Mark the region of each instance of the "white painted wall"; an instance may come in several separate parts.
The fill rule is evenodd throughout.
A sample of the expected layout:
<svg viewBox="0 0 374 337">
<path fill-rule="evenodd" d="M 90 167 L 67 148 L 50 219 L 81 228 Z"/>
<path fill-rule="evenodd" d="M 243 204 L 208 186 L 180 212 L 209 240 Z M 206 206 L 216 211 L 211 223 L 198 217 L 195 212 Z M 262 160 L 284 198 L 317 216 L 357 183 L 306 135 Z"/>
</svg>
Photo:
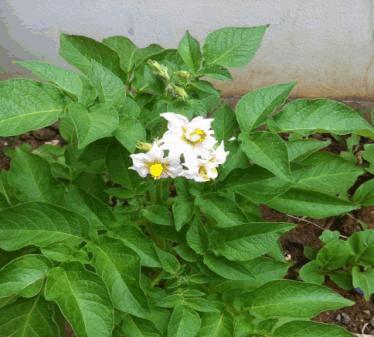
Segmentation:
<svg viewBox="0 0 374 337">
<path fill-rule="evenodd" d="M 235 79 L 233 83 L 224 86 L 225 94 L 238 95 L 260 86 L 298 79 L 299 85 L 292 95 L 297 96 L 316 96 L 374 98 L 374 0 L 152 0 L 0 0 L 0 66 L 5 72 L 0 77 L 5 78 L 21 72 L 19 67 L 10 63 L 13 59 L 40 59 L 56 64 L 65 64 L 58 56 L 58 36 L 61 31 L 69 33 L 86 35 L 99 39 L 112 35 L 127 35 L 141 47 L 153 42 L 174 48 L 186 29 L 201 40 L 209 31 L 226 26 L 253 26 L 267 23 L 271 24 L 261 48 L 253 61 L 247 68 L 234 71 Z"/>
</svg>

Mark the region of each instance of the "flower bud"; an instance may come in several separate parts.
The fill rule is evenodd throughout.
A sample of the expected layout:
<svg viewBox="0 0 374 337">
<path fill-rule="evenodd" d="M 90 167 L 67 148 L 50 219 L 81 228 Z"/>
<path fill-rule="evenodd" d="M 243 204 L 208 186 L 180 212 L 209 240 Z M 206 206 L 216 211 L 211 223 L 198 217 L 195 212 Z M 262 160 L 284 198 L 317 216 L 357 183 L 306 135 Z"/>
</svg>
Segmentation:
<svg viewBox="0 0 374 337">
<path fill-rule="evenodd" d="M 192 78 L 191 72 L 190 74 L 189 72 L 184 70 L 181 70 L 174 73 L 180 78 L 188 80 Z"/>
<path fill-rule="evenodd" d="M 136 146 L 139 150 L 147 152 L 152 148 L 152 144 L 144 142 L 138 142 Z"/>
<path fill-rule="evenodd" d="M 166 92 L 171 94 L 171 95 L 180 97 L 182 100 L 186 100 L 189 97 L 188 94 L 185 89 L 174 84 L 169 84 L 166 88 Z"/>
<path fill-rule="evenodd" d="M 170 80 L 170 76 L 168 72 L 168 68 L 154 60 L 151 60 L 151 59 L 147 61 L 147 63 L 151 68 L 154 72 L 154 73 L 158 75 L 164 79 L 168 81 Z"/>
</svg>

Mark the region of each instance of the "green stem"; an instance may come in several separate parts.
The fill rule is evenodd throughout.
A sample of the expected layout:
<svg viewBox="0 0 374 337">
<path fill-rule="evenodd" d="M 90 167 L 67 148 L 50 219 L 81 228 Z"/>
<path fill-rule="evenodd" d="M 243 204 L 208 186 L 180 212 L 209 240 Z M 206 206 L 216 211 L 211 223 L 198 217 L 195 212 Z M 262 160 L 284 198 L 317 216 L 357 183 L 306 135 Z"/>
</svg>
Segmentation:
<svg viewBox="0 0 374 337">
<path fill-rule="evenodd" d="M 163 271 L 161 270 L 152 281 L 151 283 L 151 287 L 153 287 L 157 285 L 161 279 L 162 275 L 163 275 Z"/>
</svg>

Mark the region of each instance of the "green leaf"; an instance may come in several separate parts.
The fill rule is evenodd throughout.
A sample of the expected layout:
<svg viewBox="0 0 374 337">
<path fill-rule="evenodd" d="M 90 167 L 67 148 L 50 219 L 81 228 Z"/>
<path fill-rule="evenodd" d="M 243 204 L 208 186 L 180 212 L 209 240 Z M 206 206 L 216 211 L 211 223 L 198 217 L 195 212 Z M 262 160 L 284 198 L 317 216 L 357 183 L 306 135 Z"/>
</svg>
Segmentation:
<svg viewBox="0 0 374 337">
<path fill-rule="evenodd" d="M 61 200 L 63 191 L 63 185 L 52 176 L 50 166 L 47 161 L 36 155 L 29 153 L 17 147 L 12 155 L 11 168 L 8 174 L 9 183 L 17 190 L 17 198 L 21 201 L 42 201 L 46 202 L 57 203 Z"/>
<path fill-rule="evenodd" d="M 276 337 L 353 337 L 353 335 L 341 327 L 334 325 L 323 324 L 314 322 L 304 321 L 293 321 L 287 323 L 276 329 L 273 336 Z"/>
<path fill-rule="evenodd" d="M 134 318 L 130 316 L 126 316 L 124 320 L 121 329 L 122 334 L 123 333 L 124 337 L 160 337 L 159 333 L 151 322 Z"/>
<path fill-rule="evenodd" d="M 241 27 L 237 28 L 231 27 L 223 28 L 210 33 L 207 36 L 203 48 L 203 52 L 205 61 L 208 65 L 215 64 L 230 67 L 240 67 L 250 62 L 260 45 L 267 26 L 258 26 L 249 28 Z"/>
<path fill-rule="evenodd" d="M 168 226 L 172 226 L 173 224 L 172 215 L 168 208 L 166 206 L 160 205 L 151 205 L 144 208 L 143 207 L 142 214 L 144 218 L 145 218 L 152 223 L 160 225 Z"/>
<path fill-rule="evenodd" d="M 76 133 L 78 141 L 78 148 L 81 149 L 93 142 L 99 139 L 111 136 L 118 126 L 119 122 L 118 112 L 110 106 L 104 104 L 102 105 L 95 105 L 89 112 L 83 105 L 77 104 L 71 104 L 69 107 L 69 116 Z"/>
<path fill-rule="evenodd" d="M 18 61 L 15 63 L 19 64 L 29 70 L 34 74 L 45 80 L 49 81 L 55 84 L 63 90 L 70 94 L 75 96 L 79 102 L 83 104 L 92 102 L 92 100 L 96 98 L 96 93 L 86 78 L 74 72 L 66 70 L 62 68 L 49 64 L 41 62 L 35 61 Z"/>
<path fill-rule="evenodd" d="M 285 142 L 277 135 L 267 132 L 258 132 L 248 136 L 242 133 L 240 136 L 242 143 L 241 147 L 249 159 L 258 165 L 265 168 L 280 178 L 287 180 L 291 180 L 291 173 L 289 165 L 287 147 Z"/>
<path fill-rule="evenodd" d="M 225 141 L 229 140 L 233 136 L 236 129 L 237 125 L 234 112 L 229 106 L 230 105 L 223 104 L 219 109 L 215 111 L 214 115 L 214 119 L 212 123 L 212 127 L 214 131 L 215 136 L 218 141 L 224 140 Z"/>
<path fill-rule="evenodd" d="M 270 200 L 287 191 L 291 186 L 291 182 L 285 180 L 275 176 L 268 171 L 256 165 L 254 165 L 245 170 L 237 170 L 231 174 L 225 182 L 225 185 L 229 191 L 233 191 L 240 194 L 255 203 L 266 203 Z"/>
<path fill-rule="evenodd" d="M 318 219 L 347 213 L 360 207 L 350 202 L 329 195 L 316 192 L 299 190 L 297 189 L 291 189 L 285 193 L 267 202 L 267 205 L 283 213 L 303 216 L 307 216 Z"/>
<path fill-rule="evenodd" d="M 295 132 L 303 134 L 308 134 L 317 132 L 322 133 L 331 133 L 339 135 L 343 135 L 352 133 L 368 137 L 374 138 L 374 128 L 357 112 L 348 106 L 336 101 L 325 99 L 308 100 L 300 99 L 287 104 L 283 110 L 275 117 L 275 121 L 281 132 Z"/>
<path fill-rule="evenodd" d="M 159 45 L 155 44 L 151 44 L 144 48 L 139 48 L 136 50 L 135 57 L 135 67 L 139 66 L 150 58 L 160 54 L 166 50 Z M 175 50 L 171 50 L 172 53 L 175 53 L 176 56 L 177 54 Z"/>
<path fill-rule="evenodd" d="M 371 230 L 367 230 L 354 233 L 349 237 L 348 242 L 354 254 L 354 259 L 356 263 L 362 263 L 368 266 L 374 265 L 374 229 L 369 229 Z"/>
<path fill-rule="evenodd" d="M 199 316 L 195 311 L 188 308 L 180 305 L 175 307 L 169 321 L 168 328 L 167 337 L 195 337 L 200 329 L 201 324 L 201 320 Z"/>
<path fill-rule="evenodd" d="M 372 294 L 374 294 L 374 269 L 370 269 L 365 271 L 360 271 L 359 267 L 353 267 L 352 272 L 352 280 L 354 288 L 358 288 L 362 290 L 364 294 L 366 300 L 369 300 Z"/>
<path fill-rule="evenodd" d="M 364 151 L 361 157 L 369 163 L 369 167 L 367 169 L 368 172 L 372 174 L 374 174 L 374 144 L 366 144 L 364 147 Z"/>
<path fill-rule="evenodd" d="M 47 204 L 34 202 L 22 204 L 0 211 L 0 248 L 8 251 L 17 250 L 23 247 L 32 245 L 40 247 L 44 247 L 59 242 L 68 241 L 71 243 L 80 243 L 88 234 L 88 222 L 82 217 L 63 208 Z"/>
<path fill-rule="evenodd" d="M 48 126 L 56 122 L 63 111 L 65 106 L 65 101 L 64 97 L 60 91 L 52 85 L 39 83 L 31 80 L 19 79 L 14 79 L 0 82 L 0 136 L 4 137 L 19 135 L 34 130 Z"/>
<path fill-rule="evenodd" d="M 50 260 L 58 262 L 77 262 L 85 264 L 89 263 L 89 258 L 86 250 L 80 249 L 80 246 L 69 245 L 69 243 L 57 243 L 52 245 L 51 245 L 41 249 L 41 253 Z"/>
<path fill-rule="evenodd" d="M 372 180 L 367 181 L 359 186 L 359 187 L 355 192 L 354 196 L 353 197 L 353 201 L 359 203 L 363 206 L 370 206 L 374 205 L 374 179 L 370 179 Z"/>
<path fill-rule="evenodd" d="M 49 261 L 41 255 L 25 255 L 12 260 L 0 270 L 0 298 L 7 297 L 13 295 L 21 295 L 27 297 L 35 296 L 40 290 L 43 284 L 42 282 L 46 275 L 50 267 Z M 27 292 L 27 288 L 33 288 L 30 294 Z M 27 293 L 24 293 L 25 289 Z"/>
<path fill-rule="evenodd" d="M 198 337 L 232 337 L 234 334 L 234 327 L 233 320 L 230 314 L 226 313 L 205 313 L 202 317 L 201 329 L 198 334 Z"/>
<path fill-rule="evenodd" d="M 333 273 L 329 273 L 329 278 L 336 284 L 341 288 L 345 290 L 353 290 L 352 279 L 351 271 L 336 271 Z"/>
<path fill-rule="evenodd" d="M 60 337 L 62 332 L 56 322 L 47 302 L 40 296 L 30 299 L 18 299 L 17 301 L 10 304 L 0 310 L 0 337 Z"/>
<path fill-rule="evenodd" d="M 83 267 L 77 265 L 66 269 L 59 267 L 50 270 L 45 289 L 45 296 L 48 301 L 54 301 L 59 307 L 62 313 L 72 327 L 76 335 L 80 337 L 111 337 L 114 324 L 114 314 L 112 305 L 106 289 L 101 279 L 96 275 L 83 269 Z"/>
<path fill-rule="evenodd" d="M 155 246 L 151 240 L 135 227 L 130 225 L 127 225 L 120 228 L 116 229 L 112 235 L 113 237 L 122 241 L 124 245 L 134 251 L 140 258 L 142 266 L 151 267 L 155 268 L 160 267 L 159 259 L 155 250 Z"/>
<path fill-rule="evenodd" d="M 261 125 L 272 112 L 280 105 L 284 103 L 296 83 L 296 82 L 279 84 L 261 88 L 247 94 L 242 97 L 237 104 L 235 110 L 236 115 L 240 128 L 243 133 L 247 133 Z"/>
<path fill-rule="evenodd" d="M 121 79 L 112 72 L 107 68 L 96 61 L 92 60 L 92 67 L 88 74 L 89 79 L 97 91 L 99 96 L 100 101 L 109 105 L 120 106 L 124 101 L 126 95 L 125 91 L 125 87 Z"/>
<path fill-rule="evenodd" d="M 135 56 L 137 48 L 135 44 L 131 40 L 126 37 L 122 36 L 113 36 L 103 40 L 103 43 L 115 51 L 116 51 L 120 59 L 120 65 L 122 69 L 127 73 L 129 73 L 135 61 Z"/>
<path fill-rule="evenodd" d="M 242 150 L 237 141 L 231 141 L 225 144 L 225 150 L 229 152 L 228 156 L 225 163 L 221 167 L 219 170 L 219 174 L 218 179 L 222 181 L 226 179 L 229 174 L 236 169 L 243 169 L 248 168 L 249 164 L 249 160 L 245 154 Z"/>
<path fill-rule="evenodd" d="M 202 71 L 205 77 L 206 76 L 217 80 L 226 81 L 230 81 L 233 79 L 229 71 L 224 67 L 222 67 L 216 64 L 212 64 L 212 65 L 205 66 Z"/>
<path fill-rule="evenodd" d="M 205 255 L 204 254 L 208 247 L 208 239 L 206 231 L 201 222 L 196 219 L 194 219 L 190 225 L 190 226 L 186 234 L 186 238 L 188 246 L 194 251 L 198 254 L 203 255 Z"/>
<path fill-rule="evenodd" d="M 293 175 L 296 182 L 293 187 L 304 190 L 320 192 L 334 196 L 339 195 L 344 195 L 355 182 L 360 175 L 364 173 L 362 169 L 352 163 L 346 161 L 340 157 L 329 153 L 322 153 L 315 153 L 302 162 L 300 166 L 294 166 L 292 172 Z"/>
<path fill-rule="evenodd" d="M 310 318 L 316 316 L 322 311 L 333 310 L 352 305 L 353 302 L 342 297 L 335 292 L 326 287 L 301 282 L 286 280 L 279 280 L 270 282 L 241 298 L 252 314 L 264 318 L 288 317 L 299 318 Z"/>
<path fill-rule="evenodd" d="M 140 121 L 136 118 L 130 116 L 126 117 L 127 116 L 122 116 L 119 122 L 119 126 L 114 133 L 115 138 L 131 153 L 134 152 L 138 143 L 146 139 L 146 132 L 143 126 Z"/>
<path fill-rule="evenodd" d="M 161 264 L 162 269 L 166 272 L 171 274 L 176 275 L 180 269 L 180 265 L 178 260 L 173 254 L 169 253 L 166 251 L 161 249 L 156 246 L 155 248 L 156 250 L 157 255 Z"/>
<path fill-rule="evenodd" d="M 217 222 L 217 226 L 223 228 L 236 226 L 248 223 L 248 220 L 245 215 L 235 202 L 227 198 L 222 197 L 215 195 L 209 196 L 196 198 L 195 203 L 200 209 L 202 213 L 209 217 L 213 219 Z"/>
<path fill-rule="evenodd" d="M 132 166 L 132 162 L 129 156 L 130 154 L 121 144 L 114 140 L 108 148 L 106 155 L 106 165 L 110 176 L 113 182 L 120 184 L 128 189 L 132 191 L 136 190 L 137 185 L 138 185 L 140 180 L 136 172 L 128 169 Z"/>
<path fill-rule="evenodd" d="M 111 297 L 114 307 L 119 310 L 141 318 L 147 317 L 148 313 L 148 305 L 147 300 L 140 287 L 140 263 L 139 258 L 119 241 L 103 237 L 102 236 L 96 244 L 90 243 L 88 246 L 88 250 L 93 253 L 94 257 L 93 261 L 93 265 L 105 284 Z"/>
<path fill-rule="evenodd" d="M 201 62 L 201 56 L 200 45 L 198 41 L 190 35 L 190 34 L 187 30 L 179 44 L 178 48 L 178 52 L 184 62 L 193 72 L 197 72 L 199 70 Z"/>
<path fill-rule="evenodd" d="M 103 40 L 103 43 L 115 51 L 118 55 L 120 59 L 120 66 L 124 72 L 129 73 L 135 68 L 139 66 L 149 58 L 158 54 L 162 52 L 163 48 L 156 44 L 152 44 L 144 48 L 138 48 L 131 40 L 126 37 L 120 36 L 113 36 Z"/>
<path fill-rule="evenodd" d="M 252 280 L 254 277 L 248 268 L 246 268 L 246 264 L 244 263 L 230 261 L 223 257 L 217 257 L 213 255 L 204 255 L 204 264 L 211 270 L 222 277 L 226 279 L 233 280 Z"/>
<path fill-rule="evenodd" d="M 316 257 L 316 261 L 320 266 L 324 270 L 335 270 L 340 268 L 344 266 L 348 261 L 352 255 L 351 249 L 347 241 L 339 240 L 332 240 L 323 246 L 318 252 Z"/>
<path fill-rule="evenodd" d="M 330 140 L 323 141 L 315 139 L 301 139 L 299 140 L 288 141 L 286 142 L 288 153 L 288 157 L 290 162 L 297 161 L 301 161 L 319 150 L 324 148 L 331 144 Z"/>
<path fill-rule="evenodd" d="M 324 230 L 320 236 L 319 237 L 319 238 L 322 242 L 326 244 L 330 242 L 331 241 L 335 241 L 339 240 L 340 236 L 340 232 L 335 230 L 335 231 L 328 230 Z"/>
<path fill-rule="evenodd" d="M 103 44 L 93 39 L 83 36 L 76 35 L 60 34 L 60 48 L 59 53 L 67 62 L 81 70 L 82 72 L 88 74 L 91 70 L 92 64 L 92 60 L 96 61 L 108 69 L 116 75 L 121 77 L 123 73 L 120 67 L 120 63 L 118 55 L 110 48 Z"/>
<path fill-rule="evenodd" d="M 192 219 L 194 207 L 193 201 L 182 195 L 178 195 L 174 200 L 172 207 L 173 216 L 174 220 L 175 227 L 177 231 L 180 231 L 184 225 L 190 221 Z"/>
<path fill-rule="evenodd" d="M 221 255 L 232 261 L 247 261 L 267 253 L 276 245 L 280 235 L 292 229 L 295 225 L 287 223 L 252 222 L 245 225 L 219 229 L 216 230 L 214 235 L 211 239 L 211 248 L 216 255 Z"/>
<path fill-rule="evenodd" d="M 91 194 L 87 193 L 81 189 L 80 190 L 77 186 L 71 185 L 68 191 L 64 196 L 63 206 L 72 211 L 76 212 L 82 216 L 90 223 L 90 227 L 97 229 L 102 229 L 113 226 L 116 222 L 115 218 L 111 209 L 109 205 Z"/>
<path fill-rule="evenodd" d="M 108 149 L 106 156 L 106 164 L 110 178 L 115 183 L 125 186 L 131 191 L 134 187 L 132 182 L 135 177 L 132 173 L 134 173 L 128 168 L 132 165 L 129 152 L 120 144 L 115 140 Z"/>
<path fill-rule="evenodd" d="M 310 261 L 302 266 L 302 267 L 299 271 L 300 278 L 305 282 L 310 283 L 322 285 L 325 279 L 325 277 L 321 272 L 321 268 L 317 261 Z"/>
</svg>

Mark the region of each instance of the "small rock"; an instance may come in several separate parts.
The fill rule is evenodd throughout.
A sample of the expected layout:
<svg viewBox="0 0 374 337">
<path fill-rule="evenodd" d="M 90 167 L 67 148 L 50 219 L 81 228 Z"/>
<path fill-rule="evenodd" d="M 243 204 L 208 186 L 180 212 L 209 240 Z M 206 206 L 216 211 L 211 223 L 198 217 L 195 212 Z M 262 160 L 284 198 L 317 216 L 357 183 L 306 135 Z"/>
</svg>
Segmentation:
<svg viewBox="0 0 374 337">
<path fill-rule="evenodd" d="M 350 316 L 346 313 L 343 312 L 341 315 L 341 321 L 344 325 L 348 325 L 351 321 L 351 320 Z"/>
<path fill-rule="evenodd" d="M 339 324 L 342 320 L 342 318 L 341 314 L 338 314 L 335 319 Z"/>
<path fill-rule="evenodd" d="M 371 315 L 371 314 L 370 310 L 364 310 L 363 312 L 365 315 L 370 317 Z"/>
<path fill-rule="evenodd" d="M 370 324 L 373 328 L 374 326 L 374 317 L 372 317 L 370 321 Z"/>
<path fill-rule="evenodd" d="M 59 139 L 55 139 L 50 141 L 45 142 L 45 144 L 56 145 L 57 145 L 61 142 L 60 141 Z"/>
<path fill-rule="evenodd" d="M 363 289 L 358 288 L 354 288 L 354 291 L 360 295 L 363 296 L 364 294 L 362 290 Z"/>
</svg>

